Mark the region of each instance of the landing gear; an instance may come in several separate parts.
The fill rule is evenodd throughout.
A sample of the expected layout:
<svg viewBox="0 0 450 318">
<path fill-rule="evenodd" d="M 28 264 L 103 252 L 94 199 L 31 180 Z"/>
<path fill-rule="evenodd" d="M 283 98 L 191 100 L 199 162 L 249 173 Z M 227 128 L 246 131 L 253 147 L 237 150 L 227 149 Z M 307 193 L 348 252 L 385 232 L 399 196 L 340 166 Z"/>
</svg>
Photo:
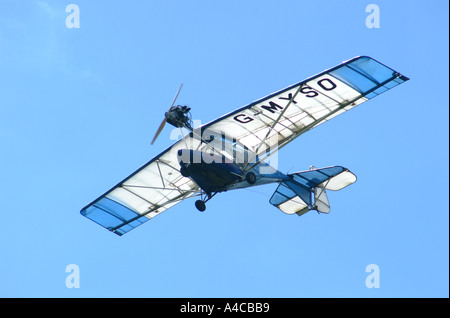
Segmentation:
<svg viewBox="0 0 450 318">
<path fill-rule="evenodd" d="M 195 203 L 196 208 L 201 212 L 205 211 L 206 210 L 206 206 L 204 201 L 200 200 L 197 200 Z"/>
<path fill-rule="evenodd" d="M 217 194 L 217 192 L 216 192 L 212 194 L 202 191 L 201 193 L 201 197 L 202 199 L 196 201 L 195 204 L 196 208 L 201 212 L 205 211 L 206 209 L 206 205 L 205 203 L 210 200 L 213 196 Z"/>
<path fill-rule="evenodd" d="M 248 172 L 246 175 L 246 181 L 250 184 L 254 184 L 256 181 L 256 177 L 255 173 L 252 172 Z"/>
</svg>

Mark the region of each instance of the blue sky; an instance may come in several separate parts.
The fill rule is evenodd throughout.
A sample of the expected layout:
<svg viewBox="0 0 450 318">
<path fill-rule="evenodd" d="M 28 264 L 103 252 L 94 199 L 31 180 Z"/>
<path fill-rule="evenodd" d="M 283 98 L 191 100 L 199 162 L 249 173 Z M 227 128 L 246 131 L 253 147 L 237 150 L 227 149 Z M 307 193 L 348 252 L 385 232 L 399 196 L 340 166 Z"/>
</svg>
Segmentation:
<svg viewBox="0 0 450 318">
<path fill-rule="evenodd" d="M 0 167 L 2 203 L 0 241 L 0 297 L 448 297 L 449 284 L 448 107 L 448 1 L 430 1 L 180 1 L 100 1 L 0 0 Z M 358 176 L 356 184 L 330 195 L 331 213 L 323 216 L 313 212 L 300 217 L 285 215 L 267 202 L 277 185 L 222 193 L 209 202 L 207 211 L 199 214 L 192 199 L 181 203 L 120 238 L 80 215 L 79 210 L 170 145 L 170 128 L 165 129 L 153 147 L 149 144 L 181 82 L 185 84 L 177 102 L 191 106 L 194 119 L 205 123 L 235 109 L 358 55 L 369 55 L 412 79 L 303 135 L 280 151 L 278 161 L 280 171 L 293 172 L 316 166 L 345 165 Z M 380 28 L 366 28 L 366 6 L 374 2 L 380 9 Z M 74 2 L 80 9 L 80 27 L 68 29 L 66 6 Z M 374 263 L 379 267 L 380 288 L 366 288 L 367 266 Z M 67 266 L 74 263 L 79 269 L 79 288 L 66 287 Z"/>
</svg>

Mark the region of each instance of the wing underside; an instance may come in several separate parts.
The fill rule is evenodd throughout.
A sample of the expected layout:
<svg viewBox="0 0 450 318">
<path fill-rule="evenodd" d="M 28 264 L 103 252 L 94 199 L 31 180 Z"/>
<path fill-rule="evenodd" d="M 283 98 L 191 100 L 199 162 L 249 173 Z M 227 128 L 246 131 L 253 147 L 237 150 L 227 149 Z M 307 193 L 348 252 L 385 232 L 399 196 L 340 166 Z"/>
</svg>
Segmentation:
<svg viewBox="0 0 450 318">
<path fill-rule="evenodd" d="M 408 78 L 369 57 L 361 56 L 348 61 L 338 66 L 263 98 L 207 124 L 201 128 L 220 132 L 237 141 L 259 156 L 262 160 L 305 132 L 340 114 L 408 80 Z"/>
<path fill-rule="evenodd" d="M 200 189 L 192 180 L 181 175 L 175 153 L 171 151 L 177 147 L 172 147 L 167 149 L 161 154 L 147 163 L 131 175 L 100 197 L 82 209 L 81 214 L 120 236 L 158 215 L 172 206 L 187 198 L 197 195 Z"/>
</svg>

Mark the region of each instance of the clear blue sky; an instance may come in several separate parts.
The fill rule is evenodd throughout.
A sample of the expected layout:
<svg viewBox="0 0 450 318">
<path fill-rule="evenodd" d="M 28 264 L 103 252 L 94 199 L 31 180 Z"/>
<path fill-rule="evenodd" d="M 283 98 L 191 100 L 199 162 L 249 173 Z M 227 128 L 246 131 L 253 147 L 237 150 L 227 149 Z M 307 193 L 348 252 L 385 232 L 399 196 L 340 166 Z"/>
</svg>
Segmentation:
<svg viewBox="0 0 450 318">
<path fill-rule="evenodd" d="M 0 194 L 2 200 L 0 242 L 0 297 L 449 297 L 449 192 L 448 2 L 444 1 L 134 1 L 102 1 L 0 0 Z M 313 212 L 300 217 L 285 215 L 267 202 L 277 185 L 222 193 L 209 202 L 207 212 L 201 213 L 194 208 L 195 199 L 187 200 L 120 238 L 80 215 L 79 210 L 171 144 L 169 127 L 151 147 L 150 142 L 181 82 L 185 84 L 177 102 L 192 106 L 193 118 L 204 123 L 273 92 L 300 81 L 357 55 L 369 55 L 412 79 L 299 137 L 279 153 L 279 169 L 285 173 L 331 165 L 345 165 L 358 176 L 358 182 L 339 192 L 330 193 L 331 213 L 323 216 Z M 374 2 L 380 9 L 380 28 L 366 28 L 366 6 Z M 66 8 L 72 2 L 80 9 L 80 28 L 66 28 Z M 379 267 L 380 288 L 366 288 L 367 265 L 375 264 Z M 74 264 L 79 268 L 80 288 L 66 288 L 67 265 Z"/>
</svg>

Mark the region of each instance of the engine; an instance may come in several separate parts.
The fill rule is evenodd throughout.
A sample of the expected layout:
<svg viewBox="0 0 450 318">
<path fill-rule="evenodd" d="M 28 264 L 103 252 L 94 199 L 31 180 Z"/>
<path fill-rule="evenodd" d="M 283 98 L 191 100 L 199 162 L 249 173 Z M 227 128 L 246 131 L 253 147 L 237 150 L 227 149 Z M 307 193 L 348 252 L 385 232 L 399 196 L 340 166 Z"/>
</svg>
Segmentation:
<svg viewBox="0 0 450 318">
<path fill-rule="evenodd" d="M 190 113 L 191 108 L 185 105 L 178 105 L 171 107 L 169 111 L 165 113 L 165 117 L 166 117 L 168 123 L 176 127 L 180 128 L 185 127 L 190 130 L 192 130 L 192 116 Z"/>
</svg>

